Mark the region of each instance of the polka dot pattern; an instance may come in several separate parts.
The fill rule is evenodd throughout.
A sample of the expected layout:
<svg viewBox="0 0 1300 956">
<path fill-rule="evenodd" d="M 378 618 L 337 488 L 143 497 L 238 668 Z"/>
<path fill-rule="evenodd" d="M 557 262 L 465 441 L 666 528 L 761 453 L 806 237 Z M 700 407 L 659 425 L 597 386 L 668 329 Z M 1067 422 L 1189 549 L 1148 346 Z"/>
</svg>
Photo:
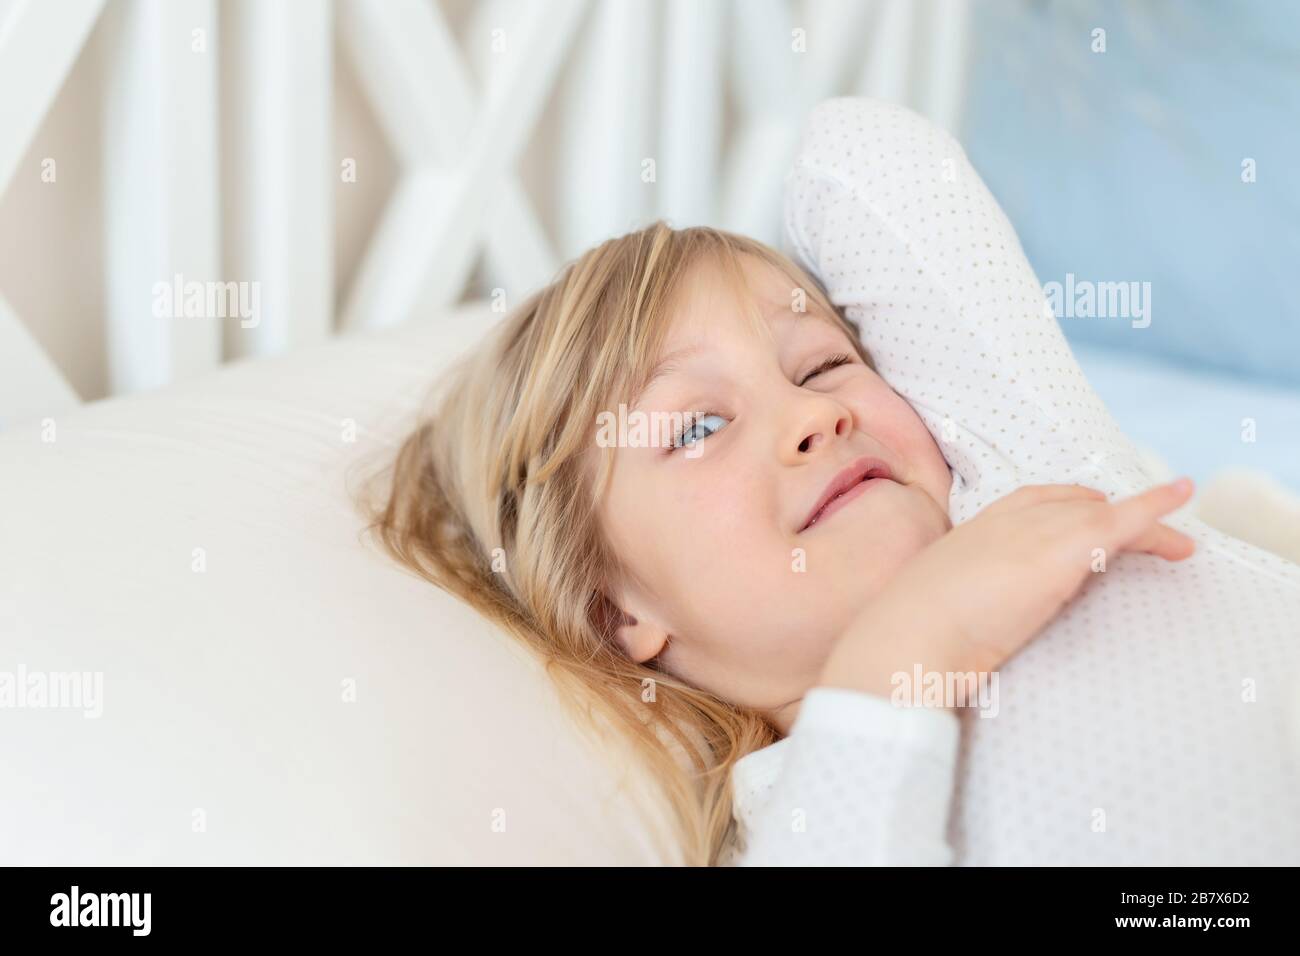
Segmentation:
<svg viewBox="0 0 1300 956">
<path fill-rule="evenodd" d="M 943 830 L 951 798 L 954 762 L 959 738 L 959 722 L 951 711 L 897 708 L 884 698 L 835 687 L 817 687 L 807 693 L 797 719 L 800 737 L 796 743 L 792 737 L 745 758 L 737 780 L 743 779 L 747 798 L 736 802 L 739 828 L 743 834 L 743 851 L 730 862 L 736 865 L 848 865 L 883 861 L 915 865 L 947 865 L 954 857 Z M 785 750 L 781 760 L 754 761 L 758 757 Z"/>
<path fill-rule="evenodd" d="M 913 730 L 922 711 L 846 707 L 840 691 L 832 706 L 822 687 L 810 691 L 788 738 L 741 759 L 733 776 L 743 864 L 800 862 L 1123 865 L 1300 864 L 1300 566 L 1216 531 L 1183 510 L 1165 520 L 1196 538 L 1197 554 L 1176 564 L 1143 554 L 1114 555 L 1052 623 L 999 672 L 997 715 L 943 712 L 960 731 L 949 751 Z M 1123 498 L 1155 484 L 1134 448 L 1083 377 L 1011 225 L 953 137 L 909 109 L 865 98 L 836 98 L 814 109 L 787 183 L 784 212 L 789 250 L 825 283 L 832 300 L 858 322 L 882 377 L 915 407 L 954 471 L 949 507 L 954 524 L 967 520 L 992 501 L 1025 484 L 1079 482 Z M 793 808 L 803 810 L 807 825 L 799 840 L 788 833 Z"/>
</svg>

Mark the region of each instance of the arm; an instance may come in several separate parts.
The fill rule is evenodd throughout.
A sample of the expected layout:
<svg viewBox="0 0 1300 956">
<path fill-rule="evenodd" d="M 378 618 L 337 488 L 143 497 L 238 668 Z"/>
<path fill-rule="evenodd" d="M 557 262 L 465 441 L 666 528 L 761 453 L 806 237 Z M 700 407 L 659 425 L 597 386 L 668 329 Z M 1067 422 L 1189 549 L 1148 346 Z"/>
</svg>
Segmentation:
<svg viewBox="0 0 1300 956">
<path fill-rule="evenodd" d="M 897 707 L 884 697 L 839 687 L 816 687 L 809 691 L 789 736 L 782 744 L 786 751 L 780 773 L 752 816 L 737 818 L 744 847 L 736 861 L 737 866 L 794 865 L 949 865 L 954 857 L 946 837 L 959 735 L 959 720 L 951 710 Z"/>
<path fill-rule="evenodd" d="M 826 100 L 812 111 L 784 189 L 785 244 L 824 285 L 832 301 L 861 326 L 863 342 L 883 378 L 918 411 L 955 473 L 949 508 L 954 524 L 967 519 L 986 503 L 1027 482 L 1082 482 L 1112 494 L 1135 492 L 1152 484 L 1134 449 L 1083 376 L 1012 227 L 953 136 L 905 107 L 870 99 L 845 97 Z"/>
</svg>

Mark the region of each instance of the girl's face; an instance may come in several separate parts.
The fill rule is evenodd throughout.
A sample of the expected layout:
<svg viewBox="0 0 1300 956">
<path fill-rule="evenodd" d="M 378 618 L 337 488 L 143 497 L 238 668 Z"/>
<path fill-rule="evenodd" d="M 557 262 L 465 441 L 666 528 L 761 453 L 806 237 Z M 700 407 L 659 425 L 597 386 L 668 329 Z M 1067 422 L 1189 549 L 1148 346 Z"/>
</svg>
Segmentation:
<svg viewBox="0 0 1300 956">
<path fill-rule="evenodd" d="M 807 313 L 793 312 L 791 280 L 760 259 L 744 256 L 746 282 L 765 310 L 773 335 L 770 342 L 753 333 L 717 265 L 701 263 L 686 278 L 662 356 L 672 361 L 627 412 L 699 414 L 684 420 L 695 445 L 674 446 L 672 427 L 654 447 L 618 447 L 608 492 L 598 507 L 605 536 L 627 571 L 609 596 L 632 620 L 619 628 L 619 639 L 629 656 L 641 663 L 659 655 L 663 670 L 737 704 L 767 710 L 782 733 L 788 733 L 804 692 L 815 686 L 828 653 L 858 611 L 906 559 L 952 528 L 946 511 L 952 473 L 931 435 L 908 403 L 861 361 L 846 334 L 807 296 Z M 893 479 L 872 482 L 805 529 L 808 518 L 837 475 L 866 456 L 885 463 Z M 810 374 L 839 355 L 848 362 Z"/>
</svg>

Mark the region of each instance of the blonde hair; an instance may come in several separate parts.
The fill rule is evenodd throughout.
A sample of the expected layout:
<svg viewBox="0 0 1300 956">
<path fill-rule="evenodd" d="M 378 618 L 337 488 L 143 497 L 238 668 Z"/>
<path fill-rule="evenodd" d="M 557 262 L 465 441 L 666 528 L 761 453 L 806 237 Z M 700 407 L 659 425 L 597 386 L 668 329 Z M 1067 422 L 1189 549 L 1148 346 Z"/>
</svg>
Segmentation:
<svg viewBox="0 0 1300 956">
<path fill-rule="evenodd" d="M 537 655 L 580 724 L 612 726 L 659 787 L 686 864 L 716 866 L 735 840 L 729 771 L 739 758 L 781 737 L 765 715 L 691 686 L 659 668 L 656 661 L 637 663 L 625 654 L 615 635 L 622 613 L 608 600 L 610 572 L 621 565 L 601 534 L 596 506 L 611 472 L 613 449 L 600 448 L 598 474 L 591 466 L 597 416 L 616 402 L 637 395 L 652 373 L 684 273 L 706 258 L 724 267 L 756 330 L 769 328 L 743 284 L 740 256 L 751 255 L 776 268 L 846 330 L 858 354 L 870 365 L 855 325 L 832 305 L 816 279 L 778 251 L 747 237 L 707 227 L 676 229 L 659 220 L 640 230 L 605 241 L 566 266 L 554 281 L 529 296 L 443 378 L 438 405 L 401 444 L 378 500 L 369 509 L 370 529 L 393 558 L 486 615 Z M 654 687 L 652 704 L 642 699 L 645 686 Z"/>
</svg>

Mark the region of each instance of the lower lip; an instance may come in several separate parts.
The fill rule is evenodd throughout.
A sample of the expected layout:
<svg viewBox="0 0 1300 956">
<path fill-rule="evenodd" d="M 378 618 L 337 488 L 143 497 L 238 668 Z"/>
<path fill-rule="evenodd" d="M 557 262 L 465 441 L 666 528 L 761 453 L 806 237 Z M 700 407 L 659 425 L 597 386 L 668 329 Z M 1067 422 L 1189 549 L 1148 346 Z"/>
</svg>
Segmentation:
<svg viewBox="0 0 1300 956">
<path fill-rule="evenodd" d="M 807 531 L 820 525 L 830 516 L 874 486 L 888 483 L 889 479 L 876 477 L 859 483 L 846 492 L 835 499 L 819 514 L 814 523 L 803 530 Z"/>
</svg>

